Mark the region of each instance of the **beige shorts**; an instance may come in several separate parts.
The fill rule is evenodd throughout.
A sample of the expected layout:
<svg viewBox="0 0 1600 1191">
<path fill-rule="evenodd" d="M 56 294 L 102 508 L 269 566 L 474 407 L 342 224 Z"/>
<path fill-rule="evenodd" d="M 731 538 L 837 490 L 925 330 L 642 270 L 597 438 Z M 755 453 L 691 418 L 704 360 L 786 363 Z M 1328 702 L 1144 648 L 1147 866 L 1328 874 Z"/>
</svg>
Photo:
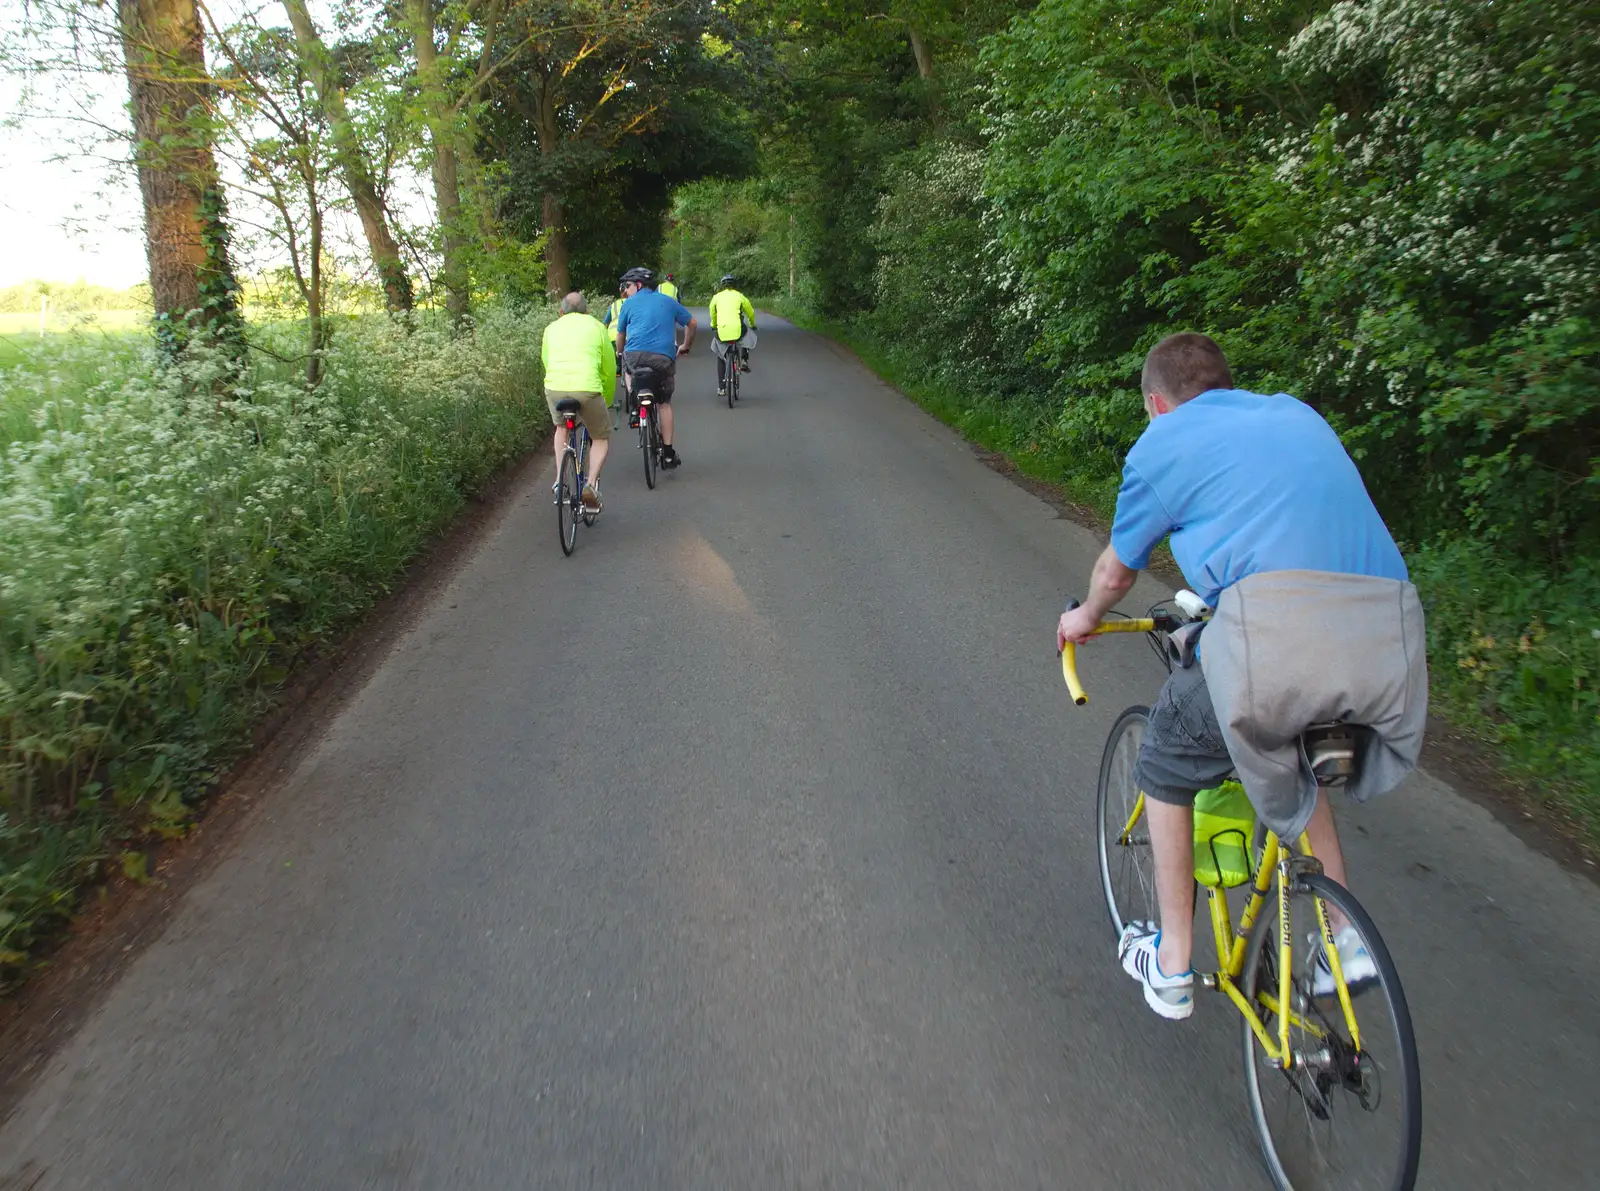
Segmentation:
<svg viewBox="0 0 1600 1191">
<path fill-rule="evenodd" d="M 559 422 L 560 417 L 555 408 L 560 400 L 570 398 L 582 402 L 578 416 L 587 428 L 591 437 L 596 440 L 607 440 L 611 435 L 611 417 L 603 396 L 597 393 L 554 391 L 546 390 L 547 405 L 553 422 Z"/>
</svg>

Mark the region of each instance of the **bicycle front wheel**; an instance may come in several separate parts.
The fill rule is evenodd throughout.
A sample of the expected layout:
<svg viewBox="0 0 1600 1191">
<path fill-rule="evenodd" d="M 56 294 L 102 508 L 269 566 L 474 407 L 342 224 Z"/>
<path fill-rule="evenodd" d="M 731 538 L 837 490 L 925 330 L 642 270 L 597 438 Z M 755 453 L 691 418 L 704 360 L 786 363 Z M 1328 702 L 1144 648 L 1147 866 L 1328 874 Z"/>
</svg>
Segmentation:
<svg viewBox="0 0 1600 1191">
<path fill-rule="evenodd" d="M 1421 1086 L 1419 1061 L 1409 1011 L 1394 964 L 1371 919 L 1349 891 L 1320 873 L 1299 877 L 1290 894 L 1291 962 L 1290 1048 L 1295 1060 L 1290 1070 L 1281 1070 L 1265 1053 L 1248 1022 L 1242 1026 L 1247 1096 L 1268 1172 L 1279 1191 L 1409 1191 L 1415 1184 L 1421 1149 Z M 1355 1043 L 1337 995 L 1317 996 L 1314 983 L 1325 946 L 1317 913 L 1318 900 L 1349 922 L 1376 974 L 1349 991 L 1360 1044 Z M 1240 988 L 1275 1040 L 1279 1037 L 1279 916 L 1276 896 L 1271 897 L 1251 932 Z M 1337 949 L 1343 966 L 1349 969 L 1356 949 L 1348 931 Z"/>
<path fill-rule="evenodd" d="M 1103 891 L 1114 931 L 1118 937 L 1129 921 L 1155 921 L 1157 917 L 1153 856 L 1142 802 L 1134 771 L 1139 747 L 1148 723 L 1148 708 L 1137 706 L 1124 710 L 1109 734 L 1101 763 L 1096 800 L 1096 834 Z"/>
<path fill-rule="evenodd" d="M 569 449 L 562 456 L 558 476 L 556 499 L 559 536 L 563 554 L 570 556 L 574 548 L 581 495 L 578 486 L 577 456 Z"/>
</svg>

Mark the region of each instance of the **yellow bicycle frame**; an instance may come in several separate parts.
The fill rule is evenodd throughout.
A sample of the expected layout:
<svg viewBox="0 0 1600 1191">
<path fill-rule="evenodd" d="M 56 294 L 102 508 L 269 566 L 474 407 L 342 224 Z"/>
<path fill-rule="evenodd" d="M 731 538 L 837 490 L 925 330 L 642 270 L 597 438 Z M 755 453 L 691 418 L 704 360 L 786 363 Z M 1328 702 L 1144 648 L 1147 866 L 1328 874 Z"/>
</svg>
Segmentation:
<svg viewBox="0 0 1600 1191">
<path fill-rule="evenodd" d="M 1292 1010 L 1292 928 L 1289 896 L 1294 877 L 1291 867 L 1291 852 L 1283 847 L 1277 835 L 1269 830 L 1248 898 L 1236 929 L 1233 924 L 1224 889 L 1208 887 L 1210 915 L 1220 970 L 1205 983 L 1224 993 L 1246 1020 L 1269 1059 L 1280 1068 L 1289 1069 L 1294 1061 L 1289 1039 L 1292 1024 L 1320 1038 L 1323 1030 Z M 1277 1038 L 1272 1037 L 1256 1009 L 1237 985 L 1244 968 L 1248 939 L 1277 881 L 1279 924 L 1278 988 L 1271 993 L 1257 990 L 1257 1001 L 1277 1018 Z M 1360 1050 L 1360 1033 L 1324 901 L 1315 898 L 1318 924 L 1334 977 L 1338 998 L 1352 1044 Z M 1064 678 L 1076 705 L 1085 705 L 1089 699 L 1077 676 L 1074 643 L 1066 642 L 1060 654 Z M 1095 633 L 1153 631 L 1155 622 L 1150 617 L 1102 622 Z M 1130 846 L 1132 833 L 1145 811 L 1145 796 L 1141 790 L 1117 841 L 1120 846 Z M 1313 855 L 1308 835 L 1301 834 L 1297 850 L 1306 857 Z"/>
</svg>

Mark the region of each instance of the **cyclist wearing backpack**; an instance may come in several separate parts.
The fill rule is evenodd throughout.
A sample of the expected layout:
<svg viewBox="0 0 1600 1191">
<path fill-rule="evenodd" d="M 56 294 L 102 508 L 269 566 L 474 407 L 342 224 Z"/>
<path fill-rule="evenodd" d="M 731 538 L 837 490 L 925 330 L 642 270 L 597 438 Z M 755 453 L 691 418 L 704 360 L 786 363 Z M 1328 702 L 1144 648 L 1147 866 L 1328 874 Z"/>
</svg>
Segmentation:
<svg viewBox="0 0 1600 1191">
<path fill-rule="evenodd" d="M 617 346 L 627 366 L 629 398 L 642 385 L 649 385 L 658 409 L 663 448 L 661 466 L 673 469 L 682 463 L 672 443 L 674 431 L 672 404 L 677 356 L 689 354 L 696 333 L 696 319 L 678 301 L 658 292 L 654 272 L 644 267 L 634 267 L 622 276 L 626 298 L 619 316 Z M 676 340 L 676 328 L 683 327 L 683 341 L 680 346 Z M 630 426 L 638 423 L 630 412 Z"/>
</svg>

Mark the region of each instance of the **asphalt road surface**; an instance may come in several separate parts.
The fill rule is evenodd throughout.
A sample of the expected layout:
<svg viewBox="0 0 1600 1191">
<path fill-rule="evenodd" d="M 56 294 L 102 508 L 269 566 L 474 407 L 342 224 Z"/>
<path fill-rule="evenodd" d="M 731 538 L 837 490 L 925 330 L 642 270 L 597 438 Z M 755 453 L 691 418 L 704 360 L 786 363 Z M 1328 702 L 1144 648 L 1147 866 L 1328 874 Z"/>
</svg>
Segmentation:
<svg viewBox="0 0 1600 1191">
<path fill-rule="evenodd" d="M 624 432 L 604 478 L 605 513 L 568 560 L 559 553 L 546 468 L 285 781 L 0 1128 L 0 1187 L 57 1188 L 1264 1188 L 1242 1089 L 1236 1017 L 1212 997 L 1183 1025 L 1157 1020 L 1116 965 L 1092 853 L 1092 792 L 1104 734 L 1120 708 L 1152 697 L 1162 674 L 1139 639 L 1106 640 L 1083 652 L 1090 707 L 1071 709 L 1052 652 L 1052 624 L 1066 594 L 1082 591 L 1097 544 L 827 342 L 764 317 L 762 342 L 736 411 L 715 400 L 711 359 L 698 349 L 681 370 L 677 438 L 686 465 L 648 492 L 634 440 Z M 1593 1188 L 1600 1165 L 1600 891 L 1531 851 L 1455 791 L 1422 774 L 1397 795 L 1342 817 L 1355 884 L 1394 949 L 1417 1018 L 1427 1099 L 1423 1186 Z M 1126 606 L 1141 610 L 1166 590 L 1145 579 Z"/>
</svg>

